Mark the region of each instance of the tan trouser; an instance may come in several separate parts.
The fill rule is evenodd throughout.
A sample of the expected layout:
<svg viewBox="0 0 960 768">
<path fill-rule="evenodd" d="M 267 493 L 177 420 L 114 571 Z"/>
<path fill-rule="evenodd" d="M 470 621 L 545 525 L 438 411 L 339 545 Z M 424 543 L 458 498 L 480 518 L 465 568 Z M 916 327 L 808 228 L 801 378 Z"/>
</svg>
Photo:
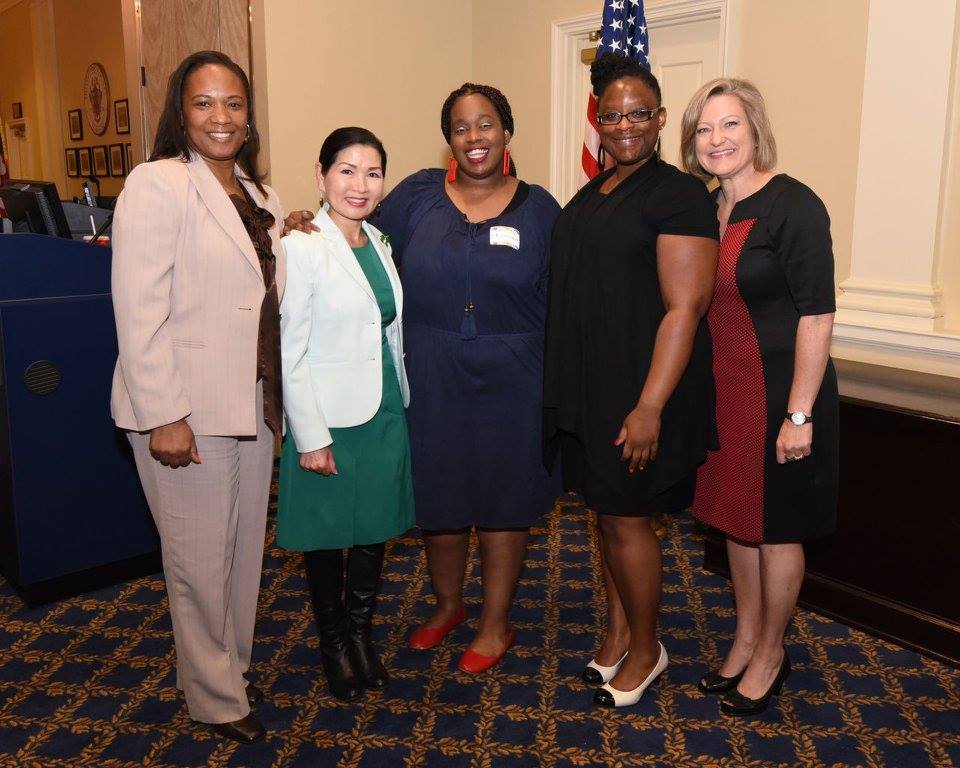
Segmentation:
<svg viewBox="0 0 960 768">
<path fill-rule="evenodd" d="M 257 407 L 258 435 L 254 438 L 195 436 L 202 463 L 174 469 L 162 465 L 148 453 L 149 434 L 128 433 L 142 485 L 161 538 L 163 566 L 173 625 L 177 663 L 177 686 L 183 689 L 191 718 L 211 724 L 241 720 L 249 711 L 243 676 L 250 664 L 262 562 L 274 440 L 262 417 L 262 394 L 258 384 Z"/>
</svg>

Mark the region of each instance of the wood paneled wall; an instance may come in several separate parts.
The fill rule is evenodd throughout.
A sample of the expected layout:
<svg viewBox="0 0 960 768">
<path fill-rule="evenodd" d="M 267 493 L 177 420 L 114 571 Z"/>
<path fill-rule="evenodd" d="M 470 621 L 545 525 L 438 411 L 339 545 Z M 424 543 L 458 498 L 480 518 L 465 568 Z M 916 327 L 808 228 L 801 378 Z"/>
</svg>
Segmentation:
<svg viewBox="0 0 960 768">
<path fill-rule="evenodd" d="M 195 51 L 212 49 L 224 51 L 250 75 L 248 0 L 141 0 L 141 25 L 143 62 L 146 84 L 144 88 L 145 133 L 147 146 L 152 146 L 157 121 L 161 111 L 169 77 L 184 57 Z"/>
<path fill-rule="evenodd" d="M 956 499 L 955 479 L 960 461 L 960 422 L 842 397 L 840 409 L 840 489 L 837 532 L 829 538 L 806 543 L 807 571 L 800 597 L 802 605 L 955 666 L 960 666 L 960 566 L 956 551 L 960 535 L 960 506 Z M 714 532 L 706 538 L 704 566 L 709 570 L 729 574 L 723 539 Z"/>
</svg>

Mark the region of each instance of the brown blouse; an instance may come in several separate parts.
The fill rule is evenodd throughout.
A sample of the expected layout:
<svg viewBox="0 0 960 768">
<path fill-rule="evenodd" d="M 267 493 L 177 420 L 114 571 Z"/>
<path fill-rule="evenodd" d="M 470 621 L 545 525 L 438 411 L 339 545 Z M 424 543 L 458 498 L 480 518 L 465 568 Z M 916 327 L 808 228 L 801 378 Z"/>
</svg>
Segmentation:
<svg viewBox="0 0 960 768">
<path fill-rule="evenodd" d="M 275 276 L 276 262 L 269 231 L 275 222 L 274 216 L 268 211 L 257 205 L 242 185 L 243 196 L 231 195 L 231 199 L 249 235 L 260 262 L 266 293 L 262 303 L 258 335 L 257 370 L 258 381 L 262 380 L 264 400 L 264 421 L 275 435 L 279 435 L 282 427 L 282 405 L 279 312 L 279 299 Z"/>
</svg>

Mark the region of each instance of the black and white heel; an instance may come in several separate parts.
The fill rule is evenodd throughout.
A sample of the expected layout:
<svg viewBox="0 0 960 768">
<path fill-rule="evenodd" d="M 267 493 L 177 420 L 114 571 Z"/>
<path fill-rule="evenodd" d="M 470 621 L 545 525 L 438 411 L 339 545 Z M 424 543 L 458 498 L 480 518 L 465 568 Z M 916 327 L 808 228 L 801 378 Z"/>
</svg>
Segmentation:
<svg viewBox="0 0 960 768">
<path fill-rule="evenodd" d="M 623 663 L 628 653 L 626 651 L 621 658 L 612 666 L 604 666 L 597 663 L 595 659 L 591 660 L 587 665 L 581 675 L 581 679 L 586 683 L 591 685 L 598 686 L 608 682 L 616 675 Z"/>
<path fill-rule="evenodd" d="M 595 704 L 605 707 L 621 707 L 634 705 L 638 702 L 647 688 L 667 668 L 669 661 L 668 656 L 663 644 L 658 642 L 660 652 L 658 660 L 649 674 L 639 686 L 629 691 L 622 691 L 612 687 L 608 682 L 595 692 L 594 697 Z"/>
</svg>

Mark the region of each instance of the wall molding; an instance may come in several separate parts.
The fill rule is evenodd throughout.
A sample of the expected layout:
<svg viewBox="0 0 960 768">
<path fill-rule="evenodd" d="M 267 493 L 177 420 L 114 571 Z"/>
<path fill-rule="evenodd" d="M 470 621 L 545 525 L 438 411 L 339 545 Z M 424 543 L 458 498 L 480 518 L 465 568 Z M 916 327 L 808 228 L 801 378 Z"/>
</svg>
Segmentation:
<svg viewBox="0 0 960 768">
<path fill-rule="evenodd" d="M 726 0 L 662 0 L 658 2 L 654 0 L 644 5 L 644 14 L 649 27 L 654 28 L 719 19 L 723 18 L 726 7 Z"/>
<path fill-rule="evenodd" d="M 919 372 L 960 378 L 960 333 L 933 329 L 911 328 L 907 322 L 901 327 L 891 327 L 891 323 L 898 318 L 890 315 L 880 315 L 872 311 L 860 311 L 840 308 L 836 314 L 833 335 L 832 356 L 842 359 Z"/>
<path fill-rule="evenodd" d="M 842 311 L 846 322 L 875 327 L 923 332 L 936 331 L 940 320 L 943 316 L 942 301 L 943 291 L 939 284 L 902 281 L 898 282 L 860 277 L 851 277 L 841 283 L 837 298 L 837 308 Z"/>
</svg>

